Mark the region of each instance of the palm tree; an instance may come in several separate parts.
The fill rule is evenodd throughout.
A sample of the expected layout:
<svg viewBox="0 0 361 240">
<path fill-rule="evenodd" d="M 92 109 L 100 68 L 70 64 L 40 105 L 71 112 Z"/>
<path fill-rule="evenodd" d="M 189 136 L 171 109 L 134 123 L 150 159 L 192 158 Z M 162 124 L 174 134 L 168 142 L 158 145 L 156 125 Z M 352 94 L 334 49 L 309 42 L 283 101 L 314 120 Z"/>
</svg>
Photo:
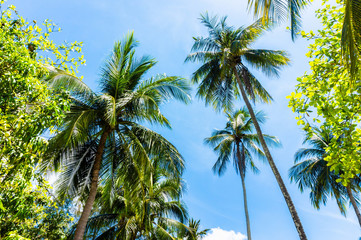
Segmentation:
<svg viewBox="0 0 361 240">
<path fill-rule="evenodd" d="M 201 230 L 200 227 L 200 220 L 196 220 L 192 218 L 190 218 L 188 224 L 188 228 L 183 228 L 178 235 L 179 237 L 180 235 L 180 239 L 187 240 L 199 240 L 204 238 L 202 237 L 205 237 L 210 230 L 211 229 L 205 229 Z"/>
<path fill-rule="evenodd" d="M 360 225 L 361 227 L 361 217 L 360 212 L 357 206 L 358 199 L 354 197 L 353 191 L 355 194 L 360 188 L 360 179 L 353 179 L 346 188 L 340 181 L 339 175 L 332 171 L 330 166 L 328 166 L 325 160 L 327 146 L 331 143 L 332 135 L 328 129 L 322 130 L 315 128 L 313 130 L 313 135 L 305 137 L 304 144 L 309 144 L 311 148 L 300 148 L 295 154 L 295 165 L 290 169 L 289 174 L 291 180 L 297 183 L 302 193 L 305 188 L 311 188 L 310 196 L 311 202 L 316 209 L 319 209 L 321 203 L 326 204 L 329 196 L 334 197 L 341 213 L 344 215 L 346 214 L 346 206 L 347 200 L 350 200 L 358 219 Z"/>
<path fill-rule="evenodd" d="M 265 155 L 274 174 L 287 204 L 299 235 L 301 239 L 307 239 L 304 230 L 293 203 L 279 172 L 273 160 L 252 107 L 248 98 L 249 97 L 253 100 L 260 100 L 268 102 L 272 99 L 268 93 L 262 86 L 258 80 L 254 77 L 245 64 L 262 71 L 267 75 L 273 75 L 277 76 L 281 67 L 287 65 L 289 61 L 287 55 L 284 51 L 280 51 L 261 49 L 253 49 L 248 47 L 268 28 L 260 20 L 245 28 L 241 27 L 236 29 L 226 25 L 226 16 L 218 21 L 217 17 L 210 18 L 207 14 L 201 16 L 201 22 L 207 27 L 209 34 L 207 38 L 201 37 L 194 38 L 195 41 L 191 51 L 186 60 L 194 62 L 198 61 L 204 64 L 193 73 L 192 81 L 196 83 L 200 82 L 197 93 L 200 97 L 204 98 L 207 104 L 211 103 L 217 109 L 223 108 L 230 109 L 235 96 L 238 96 L 240 92 L 249 112 L 256 130 Z"/>
<path fill-rule="evenodd" d="M 180 176 L 183 166 L 177 171 L 172 168 L 168 168 L 164 166 L 165 159 L 161 159 L 163 155 L 161 156 L 154 156 L 151 160 L 151 167 L 138 165 L 136 158 L 134 161 L 121 163 L 118 179 L 111 187 L 112 191 L 105 186 L 98 189 L 98 197 L 96 201 L 99 210 L 97 215 L 90 218 L 87 225 L 86 232 L 87 239 L 101 240 L 102 239 L 112 240 L 119 239 L 133 240 L 138 239 L 174 239 L 170 230 L 174 227 L 186 227 L 183 223 L 187 218 L 187 212 L 183 204 L 180 200 L 183 190 L 183 182 Z"/>
<path fill-rule="evenodd" d="M 264 158 L 264 153 L 260 150 L 258 146 L 260 143 L 258 136 L 253 133 L 254 129 L 254 124 L 252 119 L 246 108 L 243 108 L 232 113 L 227 113 L 228 121 L 225 128 L 221 130 L 214 130 L 211 137 L 205 139 L 205 143 L 213 148 L 219 157 L 213 167 L 213 171 L 219 175 L 221 175 L 225 172 L 227 165 L 232 157 L 233 155 L 233 163 L 236 173 L 240 175 L 242 183 L 244 206 L 246 220 L 248 240 L 251 240 L 251 232 L 247 201 L 245 179 L 246 171 L 248 167 L 255 172 L 258 172 L 253 160 L 252 155 L 253 154 L 260 158 Z M 263 134 L 264 139 L 270 144 L 277 144 L 278 142 L 276 138 L 265 134 Z M 256 118 L 259 123 L 263 123 L 266 118 L 262 112 L 256 112 Z"/>
<path fill-rule="evenodd" d="M 190 100 L 188 93 L 189 88 L 184 80 L 178 77 L 161 75 L 144 80 L 146 73 L 157 63 L 148 57 L 136 58 L 134 49 L 137 45 L 132 33 L 129 33 L 123 41 L 116 42 L 112 53 L 102 69 L 100 84 L 101 93 L 96 93 L 79 80 L 60 71 L 50 76 L 49 81 L 52 87 L 58 89 L 64 88 L 70 91 L 71 107 L 64 120 L 64 125 L 59 127 L 59 133 L 50 140 L 49 146 L 47 166 L 52 166 L 56 169 L 63 165 L 64 169 L 60 182 L 60 193 L 72 196 L 81 196 L 86 201 L 74 235 L 75 240 L 82 240 L 87 221 L 91 213 L 100 179 L 112 178 L 120 162 L 130 158 L 130 152 L 142 160 L 142 164 L 149 165 L 144 144 L 151 144 L 152 151 L 168 149 L 165 160 L 172 164 L 183 164 L 178 151 L 167 141 L 161 136 L 140 125 L 139 122 L 156 123 L 170 127 L 169 122 L 160 112 L 159 105 L 171 98 L 186 102 Z"/>
<path fill-rule="evenodd" d="M 343 4 L 345 8 L 344 20 L 343 22 L 341 44 L 343 55 L 346 61 L 345 61 L 350 68 L 351 76 L 355 77 L 358 70 L 358 65 L 361 48 L 357 43 L 361 41 L 361 3 L 357 0 L 345 0 L 340 4 Z M 272 21 L 283 21 L 290 15 L 291 34 L 293 41 L 301 27 L 301 10 L 313 1 L 307 0 L 248 0 L 249 8 L 253 8 L 254 16 L 263 16 L 264 19 L 269 19 Z"/>
</svg>

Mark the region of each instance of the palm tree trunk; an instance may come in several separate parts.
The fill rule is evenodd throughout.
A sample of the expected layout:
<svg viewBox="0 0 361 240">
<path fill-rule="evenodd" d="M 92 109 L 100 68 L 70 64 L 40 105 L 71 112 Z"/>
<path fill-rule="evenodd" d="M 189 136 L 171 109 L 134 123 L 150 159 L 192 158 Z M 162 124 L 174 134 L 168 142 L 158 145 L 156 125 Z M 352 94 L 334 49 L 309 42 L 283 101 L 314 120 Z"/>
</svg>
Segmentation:
<svg viewBox="0 0 361 240">
<path fill-rule="evenodd" d="M 351 203 L 353 207 L 359 222 L 360 228 L 361 226 L 361 215 L 357 205 L 354 197 L 352 193 L 352 191 L 349 185 L 347 187 L 347 193 L 349 197 Z"/>
<path fill-rule="evenodd" d="M 242 83 L 237 71 L 235 67 L 233 67 L 233 71 L 235 75 L 244 101 L 247 107 L 255 127 L 263 149 L 270 166 L 275 176 L 279 186 L 283 195 L 290 212 L 296 228 L 298 233 L 301 240 L 307 240 L 307 238 L 295 207 L 285 185 L 279 172 L 274 162 L 266 143 L 264 139 L 263 134 L 256 118 L 252 107 L 249 101 Z M 247 73 L 243 70 L 243 76 L 246 80 L 248 78 Z"/>
<path fill-rule="evenodd" d="M 101 168 L 102 156 L 104 151 L 106 140 L 110 132 L 110 130 L 106 129 L 102 134 L 100 140 L 95 157 L 92 172 L 92 176 L 90 190 L 88 198 L 83 209 L 83 211 L 79 220 L 77 226 L 74 236 L 74 240 L 83 240 L 86 227 L 95 199 L 97 191 L 99 176 L 100 166 Z"/>
<path fill-rule="evenodd" d="M 251 233 L 249 216 L 248 209 L 247 199 L 245 181 L 245 175 L 246 169 L 244 155 L 244 146 L 243 146 L 242 150 L 242 155 L 241 157 L 240 145 L 239 147 L 240 142 L 238 140 L 236 143 L 237 148 L 236 153 L 238 160 L 238 167 L 239 173 L 241 177 L 242 184 L 244 208 L 246 219 L 247 232 L 247 236 L 248 240 L 251 240 Z M 243 155 L 243 159 L 242 157 Z"/>
<path fill-rule="evenodd" d="M 247 233 L 247 236 L 248 240 L 251 240 L 251 235 L 250 222 L 248 210 L 247 198 L 246 193 L 245 178 L 244 173 L 240 173 L 242 182 L 243 194 L 245 216 L 246 216 Z"/>
</svg>

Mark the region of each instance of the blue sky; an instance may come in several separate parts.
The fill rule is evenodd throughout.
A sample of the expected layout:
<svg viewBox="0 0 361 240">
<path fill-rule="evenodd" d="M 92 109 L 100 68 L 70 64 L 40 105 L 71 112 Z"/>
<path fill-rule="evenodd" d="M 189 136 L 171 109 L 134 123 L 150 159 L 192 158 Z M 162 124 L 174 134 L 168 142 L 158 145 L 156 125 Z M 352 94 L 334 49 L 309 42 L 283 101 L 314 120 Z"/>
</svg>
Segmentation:
<svg viewBox="0 0 361 240">
<path fill-rule="evenodd" d="M 134 30 L 136 39 L 141 43 L 137 51 L 138 55 L 147 54 L 157 59 L 158 63 L 150 74 L 165 73 L 189 78 L 198 65 L 189 63 L 184 65 L 184 60 L 192 45 L 192 36 L 206 35 L 205 29 L 198 20 L 200 13 L 207 11 L 211 14 L 228 15 L 228 23 L 235 26 L 248 25 L 255 20 L 246 10 L 247 0 L 159 0 L 155 1 L 135 0 L 131 1 L 117 0 L 105 0 L 101 1 L 91 0 L 9 0 L 28 21 L 51 19 L 63 29 L 61 33 L 56 33 L 56 40 L 77 41 L 84 41 L 83 49 L 87 64 L 80 68 L 80 75 L 84 75 L 84 81 L 96 90 L 100 66 L 111 50 L 114 42 L 121 39 L 129 30 Z M 163 107 L 163 111 L 172 123 L 172 130 L 155 128 L 177 146 L 185 158 L 187 169 L 184 177 L 187 183 L 188 190 L 184 197 L 191 217 L 200 219 L 203 228 L 214 228 L 214 234 L 207 239 L 242 239 L 241 235 L 246 233 L 240 177 L 236 176 L 231 164 L 223 177 L 213 175 L 211 168 L 216 159 L 215 155 L 207 146 L 203 145 L 203 139 L 209 136 L 214 128 L 222 128 L 225 124 L 225 118 L 193 97 L 193 103 L 188 105 L 171 102 Z M 294 184 L 289 183 L 288 170 L 293 164 L 293 153 L 302 146 L 303 135 L 296 123 L 295 116 L 288 107 L 286 96 L 292 92 L 296 83 L 296 79 L 309 69 L 306 55 L 308 42 L 302 39 L 292 42 L 284 24 L 263 35 L 253 47 L 288 50 L 293 64 L 283 70 L 279 79 L 270 79 L 258 72 L 254 73 L 273 96 L 274 102 L 270 105 L 257 106 L 258 110 L 264 110 L 269 118 L 263 127 L 265 133 L 277 136 L 284 147 L 272 150 L 273 156 L 292 197 L 309 239 L 325 239 L 329 240 L 358 239 L 361 235 L 353 210 L 349 210 L 347 219 L 339 213 L 334 201 L 329 201 L 327 206 L 318 211 L 314 209 L 310 203 L 307 190 L 302 195 Z M 259 162 L 260 175 L 248 174 L 246 181 L 253 238 L 259 240 L 277 239 L 284 240 L 299 239 L 292 220 L 272 172 L 267 164 Z M 321 26 L 312 12 L 321 5 L 315 1 L 303 14 L 303 22 L 304 30 L 316 29 Z M 243 102 L 237 102 L 237 106 L 243 106 Z"/>
</svg>

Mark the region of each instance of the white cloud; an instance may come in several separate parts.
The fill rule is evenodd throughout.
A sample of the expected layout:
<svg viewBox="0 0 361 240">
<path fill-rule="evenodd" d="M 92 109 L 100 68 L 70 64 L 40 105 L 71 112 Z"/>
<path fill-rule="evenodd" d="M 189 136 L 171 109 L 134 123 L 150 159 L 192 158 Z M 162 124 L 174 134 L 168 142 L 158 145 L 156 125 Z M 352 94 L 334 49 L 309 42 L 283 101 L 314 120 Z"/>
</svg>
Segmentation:
<svg viewBox="0 0 361 240">
<path fill-rule="evenodd" d="M 219 228 L 212 228 L 209 234 L 208 234 L 202 239 L 205 240 L 243 240 L 247 239 L 247 236 L 242 234 L 243 233 L 237 233 L 232 230 L 231 231 L 227 231 L 222 229 L 218 227 Z"/>
</svg>

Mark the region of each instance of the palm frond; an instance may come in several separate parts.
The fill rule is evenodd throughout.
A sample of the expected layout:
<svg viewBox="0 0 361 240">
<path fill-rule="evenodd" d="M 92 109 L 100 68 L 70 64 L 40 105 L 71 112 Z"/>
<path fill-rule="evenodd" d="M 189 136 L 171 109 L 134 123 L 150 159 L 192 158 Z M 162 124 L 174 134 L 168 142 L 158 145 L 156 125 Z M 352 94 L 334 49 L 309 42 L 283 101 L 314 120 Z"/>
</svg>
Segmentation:
<svg viewBox="0 0 361 240">
<path fill-rule="evenodd" d="M 202 13 L 200 19 L 202 24 L 207 27 L 209 34 L 212 38 L 219 39 L 221 39 L 221 34 L 222 30 L 230 29 L 229 28 L 225 22 L 227 18 L 228 17 L 223 17 L 220 19 L 219 20 L 217 16 L 211 17 L 209 16 L 208 12 L 205 12 L 203 15 Z"/>
<path fill-rule="evenodd" d="M 259 69 L 265 74 L 268 76 L 274 76 L 278 77 L 281 67 L 288 65 L 290 61 L 285 51 L 280 51 L 260 49 L 246 49 L 248 50 L 244 50 L 243 56 L 247 63 L 249 64 L 253 67 L 257 69 Z"/>
<path fill-rule="evenodd" d="M 46 75 L 44 79 L 49 86 L 53 89 L 56 90 L 63 90 L 68 91 L 73 95 L 83 98 L 88 99 L 92 99 L 95 95 L 95 93 L 82 81 L 78 78 L 60 69 L 50 66 L 45 66 L 48 71 L 49 71 L 48 75 Z"/>
<path fill-rule="evenodd" d="M 240 29 L 240 31 L 239 35 L 234 43 L 238 43 L 239 45 L 235 48 L 242 49 L 249 47 L 252 43 L 256 41 L 258 37 L 260 37 L 264 32 L 266 30 L 271 26 L 271 22 L 266 22 L 264 18 L 260 18 L 252 24 L 245 28 Z"/>
<path fill-rule="evenodd" d="M 358 71 L 358 66 L 360 51 L 360 47 L 358 43 L 361 39 L 360 31 L 356 30 L 360 30 L 361 22 L 360 13 L 356 10 L 360 10 L 361 5 L 357 1 L 351 0 L 346 0 L 344 4 L 345 4 L 345 14 L 342 28 L 341 43 L 342 54 L 345 60 L 346 65 L 349 69 L 353 80 L 356 76 Z"/>
<path fill-rule="evenodd" d="M 265 22 L 269 21 L 280 23 L 284 21 L 288 18 L 290 19 L 291 31 L 291 36 L 294 41 L 298 32 L 301 26 L 301 17 L 300 19 L 302 9 L 311 1 L 307 0 L 248 0 L 248 7 L 251 11 L 252 7 L 254 16 L 259 17 L 257 16 L 262 16 Z"/>
<path fill-rule="evenodd" d="M 69 197 L 72 198 L 76 196 L 82 195 L 87 189 L 88 191 L 91 181 L 91 172 L 93 165 L 93 161 L 96 153 L 97 147 L 97 142 L 93 141 L 89 141 L 83 145 L 74 148 L 64 156 L 63 155 L 62 162 L 63 160 L 62 170 L 56 183 L 56 187 L 57 195 L 61 198 Z"/>
<path fill-rule="evenodd" d="M 44 170 L 51 168 L 57 171 L 60 166 L 62 157 L 72 152 L 72 149 L 81 146 L 90 140 L 90 133 L 96 132 L 97 127 L 94 123 L 97 117 L 96 112 L 94 109 L 85 108 L 73 106 L 70 111 L 66 116 L 64 120 L 64 124 L 62 127 L 61 132 L 49 140 L 49 146 L 48 144 L 45 160 L 42 162 L 41 169 Z"/>
<path fill-rule="evenodd" d="M 227 165 L 230 161 L 230 159 L 232 154 L 233 144 L 233 138 L 228 137 L 228 138 L 222 140 L 213 150 L 219 154 L 219 156 L 216 162 L 213 166 L 212 169 L 214 173 L 219 175 L 219 176 L 223 175 L 226 170 L 227 166 Z"/>
<path fill-rule="evenodd" d="M 211 137 L 207 138 L 204 139 L 204 144 L 208 145 L 212 147 L 216 147 L 222 141 L 226 138 L 232 138 L 231 132 L 227 130 L 214 130 L 212 133 Z"/>
<path fill-rule="evenodd" d="M 191 99 L 189 94 L 190 90 L 190 86 L 185 79 L 175 76 L 157 75 L 157 76 L 149 80 L 142 83 L 136 91 L 143 94 L 154 91 L 158 94 L 160 98 L 164 100 L 175 99 L 185 103 L 189 103 L 190 99 Z"/>
<path fill-rule="evenodd" d="M 200 37 L 198 38 L 193 38 L 195 42 L 194 43 L 192 47 L 191 52 L 202 52 L 211 54 L 214 52 L 220 51 L 219 50 L 219 45 L 212 40 L 212 39 L 207 37 L 207 38 Z M 187 58 L 186 61 L 188 61 Z"/>
</svg>

